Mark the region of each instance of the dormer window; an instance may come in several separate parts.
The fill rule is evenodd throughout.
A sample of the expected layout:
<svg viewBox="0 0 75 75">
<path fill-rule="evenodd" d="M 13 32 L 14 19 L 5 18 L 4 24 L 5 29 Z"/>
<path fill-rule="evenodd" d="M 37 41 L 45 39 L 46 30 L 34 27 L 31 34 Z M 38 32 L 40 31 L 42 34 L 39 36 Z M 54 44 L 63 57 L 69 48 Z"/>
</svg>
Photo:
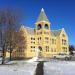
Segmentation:
<svg viewBox="0 0 75 75">
<path fill-rule="evenodd" d="M 65 34 L 62 34 L 63 37 L 65 37 Z"/>
<path fill-rule="evenodd" d="M 45 24 L 45 29 L 49 29 L 49 28 L 48 24 Z"/>
<path fill-rule="evenodd" d="M 38 24 L 38 29 L 39 31 L 42 27 L 42 25 L 40 24 Z"/>
</svg>

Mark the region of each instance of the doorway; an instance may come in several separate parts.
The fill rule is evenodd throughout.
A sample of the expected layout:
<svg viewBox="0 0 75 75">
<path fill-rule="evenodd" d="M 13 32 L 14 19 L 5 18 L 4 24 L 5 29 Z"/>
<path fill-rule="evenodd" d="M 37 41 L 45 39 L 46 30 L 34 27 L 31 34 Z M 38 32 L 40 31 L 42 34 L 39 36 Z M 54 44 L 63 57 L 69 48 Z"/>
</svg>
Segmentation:
<svg viewBox="0 0 75 75">
<path fill-rule="evenodd" d="M 39 51 L 39 55 L 38 55 L 40 59 L 42 56 L 42 47 L 40 46 L 38 47 Z"/>
</svg>

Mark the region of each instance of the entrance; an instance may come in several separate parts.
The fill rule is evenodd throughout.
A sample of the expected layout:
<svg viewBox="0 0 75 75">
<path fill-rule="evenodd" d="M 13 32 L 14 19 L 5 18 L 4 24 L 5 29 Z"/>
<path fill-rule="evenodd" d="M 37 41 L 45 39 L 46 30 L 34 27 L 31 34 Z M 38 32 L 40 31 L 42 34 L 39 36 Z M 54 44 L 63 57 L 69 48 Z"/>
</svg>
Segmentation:
<svg viewBox="0 0 75 75">
<path fill-rule="evenodd" d="M 38 47 L 39 51 L 38 57 L 41 58 L 42 56 L 42 47 L 40 46 Z"/>
</svg>

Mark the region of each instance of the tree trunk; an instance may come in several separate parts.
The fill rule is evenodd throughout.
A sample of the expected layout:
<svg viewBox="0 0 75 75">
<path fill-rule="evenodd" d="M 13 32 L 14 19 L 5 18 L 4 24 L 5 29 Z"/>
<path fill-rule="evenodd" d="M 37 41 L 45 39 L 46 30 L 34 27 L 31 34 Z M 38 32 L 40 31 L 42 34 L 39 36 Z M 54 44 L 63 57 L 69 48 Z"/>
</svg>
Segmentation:
<svg viewBox="0 0 75 75">
<path fill-rule="evenodd" d="M 12 49 L 10 49 L 10 62 L 12 59 Z"/>
<path fill-rule="evenodd" d="M 4 47 L 6 46 L 3 46 L 2 57 L 2 64 L 5 64 L 5 52 Z"/>
<path fill-rule="evenodd" d="M 12 47 L 12 42 L 10 40 L 10 62 L 12 59 L 12 48 L 11 45 Z"/>
</svg>

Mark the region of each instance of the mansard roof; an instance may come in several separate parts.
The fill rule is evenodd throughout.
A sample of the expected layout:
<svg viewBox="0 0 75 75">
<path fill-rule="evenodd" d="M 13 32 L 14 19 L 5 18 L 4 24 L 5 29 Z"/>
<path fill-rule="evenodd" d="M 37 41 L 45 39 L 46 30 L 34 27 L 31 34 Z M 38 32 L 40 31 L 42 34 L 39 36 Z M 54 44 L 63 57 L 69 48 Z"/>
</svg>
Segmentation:
<svg viewBox="0 0 75 75">
<path fill-rule="evenodd" d="M 62 29 L 58 30 L 52 30 L 51 33 L 52 36 L 59 36 L 62 30 Z"/>
<path fill-rule="evenodd" d="M 50 22 L 49 21 L 45 13 L 43 8 L 42 8 L 39 16 L 37 20 L 37 22 L 44 21 Z"/>
</svg>

